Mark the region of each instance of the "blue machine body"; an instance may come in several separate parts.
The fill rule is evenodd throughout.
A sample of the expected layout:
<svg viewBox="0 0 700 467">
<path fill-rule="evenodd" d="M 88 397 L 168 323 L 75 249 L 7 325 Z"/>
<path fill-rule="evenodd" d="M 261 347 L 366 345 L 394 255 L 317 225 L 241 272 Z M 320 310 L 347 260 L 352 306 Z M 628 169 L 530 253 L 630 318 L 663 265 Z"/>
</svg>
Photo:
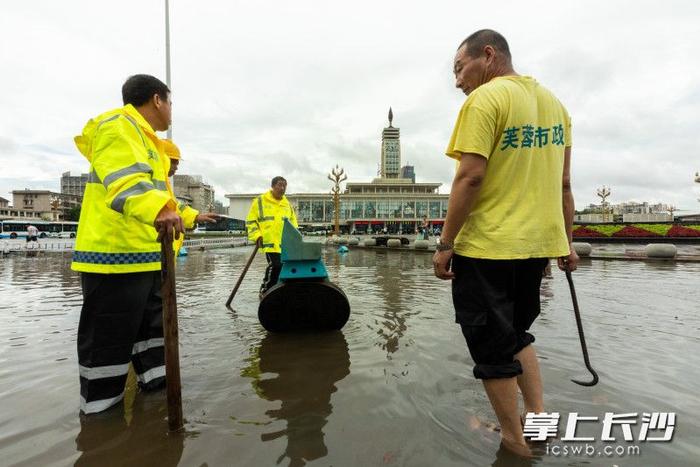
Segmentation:
<svg viewBox="0 0 700 467">
<path fill-rule="evenodd" d="M 325 279 L 329 276 L 321 257 L 321 251 L 322 245 L 319 243 L 310 243 L 304 242 L 301 233 L 285 218 L 283 228 L 281 250 L 282 269 L 278 281 L 283 282 L 300 279 Z"/>
</svg>

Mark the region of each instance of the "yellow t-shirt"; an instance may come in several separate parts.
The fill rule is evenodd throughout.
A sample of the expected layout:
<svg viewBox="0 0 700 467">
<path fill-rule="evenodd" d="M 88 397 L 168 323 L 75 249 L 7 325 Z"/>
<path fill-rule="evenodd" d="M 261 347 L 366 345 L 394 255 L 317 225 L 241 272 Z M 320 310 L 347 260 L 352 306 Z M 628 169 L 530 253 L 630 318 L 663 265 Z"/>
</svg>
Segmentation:
<svg viewBox="0 0 700 467">
<path fill-rule="evenodd" d="M 571 146 L 571 120 L 565 108 L 552 93 L 527 76 L 505 76 L 496 78 L 472 91 L 459 113 L 446 154 L 459 161 L 462 153 L 474 153 L 487 158 L 486 174 L 477 198 L 467 219 L 455 240 L 455 253 L 469 257 L 491 259 L 517 259 L 566 256 L 569 252 L 562 209 L 562 181 L 565 147 Z"/>
</svg>

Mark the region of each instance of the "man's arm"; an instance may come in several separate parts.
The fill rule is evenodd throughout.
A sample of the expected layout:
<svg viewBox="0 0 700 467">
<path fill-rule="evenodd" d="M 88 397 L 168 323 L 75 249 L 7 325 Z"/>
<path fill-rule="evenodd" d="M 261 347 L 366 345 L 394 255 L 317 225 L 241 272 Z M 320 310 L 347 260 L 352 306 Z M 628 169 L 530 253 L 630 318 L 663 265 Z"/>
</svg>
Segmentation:
<svg viewBox="0 0 700 467">
<path fill-rule="evenodd" d="M 558 265 L 561 270 L 566 270 L 567 268 L 571 271 L 576 270 L 579 258 L 572 246 L 573 239 L 572 235 L 573 223 L 573 219 L 575 211 L 575 206 L 574 199 L 571 187 L 570 164 L 571 154 L 571 147 L 566 147 L 565 149 L 562 185 L 563 213 L 567 238 L 569 245 L 569 255 L 564 257 L 558 258 Z"/>
<path fill-rule="evenodd" d="M 258 202 L 258 197 L 253 199 L 249 212 L 246 218 L 246 228 L 248 236 L 249 241 L 262 245 L 262 234 L 258 220 L 259 215 Z"/>
<path fill-rule="evenodd" d="M 447 215 L 440 238 L 442 244 L 451 245 L 465 222 L 481 188 L 486 171 L 487 159 L 481 155 L 464 152 L 461 156 L 459 167 L 453 181 L 448 203 Z M 453 249 L 435 252 L 433 259 L 434 271 L 437 277 L 443 279 L 451 279 L 455 276 L 449 269 L 450 261 L 453 254 Z"/>
</svg>

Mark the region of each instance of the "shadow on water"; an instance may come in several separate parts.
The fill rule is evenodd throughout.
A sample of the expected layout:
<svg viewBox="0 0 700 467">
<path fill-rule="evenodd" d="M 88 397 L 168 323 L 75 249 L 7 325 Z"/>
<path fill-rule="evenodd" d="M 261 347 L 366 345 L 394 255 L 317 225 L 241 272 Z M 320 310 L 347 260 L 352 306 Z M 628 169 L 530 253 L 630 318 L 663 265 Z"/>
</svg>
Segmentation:
<svg viewBox="0 0 700 467">
<path fill-rule="evenodd" d="M 260 434 L 261 441 L 266 442 L 286 436 L 288 444 L 277 460 L 277 465 L 285 458 L 290 458 L 289 466 L 303 466 L 308 462 L 322 458 L 329 454 L 325 444 L 323 428 L 327 423 L 328 416 L 332 413 L 331 394 L 337 390 L 336 384 L 350 373 L 350 361 L 347 342 L 341 331 L 332 333 L 291 335 L 271 334 L 266 335 L 255 350 L 249 366 L 243 370 L 244 376 L 253 377 L 252 385 L 259 397 L 269 401 L 281 401 L 280 408 L 266 411 L 271 418 L 287 421 L 286 429 Z"/>
</svg>

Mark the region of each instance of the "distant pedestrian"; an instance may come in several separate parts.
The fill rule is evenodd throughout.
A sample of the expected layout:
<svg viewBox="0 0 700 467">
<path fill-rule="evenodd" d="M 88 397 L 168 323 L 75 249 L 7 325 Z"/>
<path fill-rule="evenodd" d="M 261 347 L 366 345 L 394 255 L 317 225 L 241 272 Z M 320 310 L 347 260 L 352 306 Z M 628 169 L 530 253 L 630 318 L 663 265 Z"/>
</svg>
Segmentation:
<svg viewBox="0 0 700 467">
<path fill-rule="evenodd" d="M 479 30 L 460 43 L 454 62 L 455 83 L 468 97 L 460 111 L 446 154 L 459 162 L 450 193 L 447 215 L 433 260 L 435 276 L 452 280 L 452 294 L 456 315 L 474 363 L 474 376 L 482 381 L 500 424 L 503 445 L 526 456 L 530 452 L 524 438 L 518 408 L 518 386 L 523 394 L 525 412 L 544 412 L 543 391 L 533 335 L 527 331 L 541 310 L 539 294 L 543 271 L 549 258 L 557 257 L 561 269 L 575 270 L 579 258 L 571 246 L 574 203 L 570 185 L 571 121 L 565 108 L 553 94 L 530 77 L 518 75 L 513 69 L 508 45 L 503 35 L 491 30 Z"/>
<path fill-rule="evenodd" d="M 27 229 L 27 233 L 26 240 L 27 243 L 32 242 L 38 242 L 38 237 L 39 233 L 38 228 L 33 225 L 29 225 Z"/>
</svg>

